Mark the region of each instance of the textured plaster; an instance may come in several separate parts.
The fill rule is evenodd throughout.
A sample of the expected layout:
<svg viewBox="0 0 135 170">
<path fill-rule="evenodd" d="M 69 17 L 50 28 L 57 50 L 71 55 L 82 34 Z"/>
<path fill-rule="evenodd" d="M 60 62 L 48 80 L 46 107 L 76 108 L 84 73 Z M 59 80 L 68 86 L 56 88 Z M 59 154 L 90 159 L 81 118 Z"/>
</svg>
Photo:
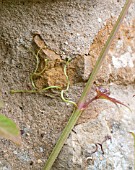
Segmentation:
<svg viewBox="0 0 135 170">
<path fill-rule="evenodd" d="M 39 31 L 48 48 L 53 50 L 64 59 L 65 57 L 75 58 L 82 55 L 84 65 L 80 65 L 80 73 L 83 69 L 84 73 L 83 78 L 81 76 L 81 82 L 74 84 L 69 91 L 68 97 L 75 101 L 79 98 L 85 84 L 83 81 L 88 79 L 88 68 L 92 69 L 97 56 L 89 54 L 92 47 L 92 43 L 99 31 L 106 26 L 107 19 L 111 19 L 117 17 L 125 1 L 124 0 L 116 1 L 118 0 L 104 1 L 98 0 L 94 1 L 80 0 L 71 1 L 67 0 L 52 0 L 48 1 L 40 0 L 27 1 L 21 0 L 17 1 L 5 0 L 0 0 L 0 89 L 2 93 L 1 97 L 4 103 L 4 107 L 1 111 L 1 113 L 13 119 L 18 125 L 22 131 L 22 147 L 17 147 L 11 142 L 4 139 L 0 141 L 0 167 L 14 170 L 41 170 L 61 132 L 65 125 L 72 111 L 72 106 L 63 103 L 59 97 L 51 98 L 41 94 L 20 94 L 10 95 L 10 89 L 28 89 L 30 85 L 29 76 L 35 68 L 35 60 L 28 49 L 33 49 L 33 32 Z M 123 27 L 127 29 L 120 32 L 121 42 L 117 44 L 117 39 L 115 45 L 111 49 L 97 79 L 95 83 L 108 86 L 111 90 L 113 95 L 125 103 L 130 105 L 133 112 L 132 114 L 126 109 L 122 107 L 122 111 L 120 114 L 115 106 L 102 101 L 93 103 L 92 106 L 85 111 L 74 130 L 69 137 L 60 155 L 53 168 L 59 170 L 74 169 L 78 170 L 84 168 L 96 170 L 108 169 L 121 170 L 133 169 L 133 139 L 127 132 L 134 129 L 134 105 L 135 99 L 131 97 L 134 92 L 134 67 L 130 67 L 131 58 L 134 58 L 135 51 L 134 47 L 134 33 L 129 30 L 135 31 L 132 25 L 135 15 L 135 4 L 131 5 Z M 109 134 L 112 136 L 112 144 L 108 141 L 104 142 L 105 152 L 103 156 L 100 151 L 90 155 L 94 148 L 94 143 L 103 141 L 105 136 Z M 118 67 L 113 61 L 113 56 L 118 57 L 117 64 L 122 60 L 122 67 L 126 62 L 126 67 L 114 68 Z M 123 61 L 122 56 L 127 53 L 131 55 Z M 93 156 L 86 166 L 86 157 Z M 85 65 L 87 61 L 91 56 L 91 64 Z M 94 87 L 89 97 L 91 97 L 95 94 Z M 130 37 L 129 44 L 125 37 Z M 96 51 L 102 50 L 100 46 Z M 135 64 L 132 59 L 132 66 Z M 99 42 L 99 46 L 104 45 Z M 79 76 L 82 74 L 78 73 Z"/>
<path fill-rule="evenodd" d="M 53 169 L 62 169 L 62 165 L 66 169 L 76 169 L 80 170 L 84 169 L 93 170 L 100 170 L 104 169 L 111 170 L 122 170 L 133 169 L 133 143 L 132 136 L 128 133 L 131 131 L 135 131 L 134 124 L 135 118 L 134 116 L 135 110 L 134 106 L 135 100 L 133 97 L 134 88 L 131 86 L 126 87 L 126 86 L 111 84 L 110 87 L 111 92 L 111 96 L 123 101 L 128 105 L 129 105 L 132 110 L 132 113 L 126 108 L 120 105 L 120 110 L 110 102 L 99 101 L 102 103 L 106 104 L 106 108 L 100 112 L 100 114 L 97 119 L 90 120 L 86 123 L 80 124 L 76 126 L 67 141 L 60 155 L 58 160 L 56 162 L 56 167 Z M 95 149 L 95 143 L 102 143 L 107 135 L 111 136 L 111 140 L 106 140 L 103 144 L 104 155 L 99 146 L 97 152 L 93 153 Z M 86 114 L 90 114 L 89 110 Z"/>
<path fill-rule="evenodd" d="M 135 58 L 131 56 L 130 52 L 128 52 L 124 53 L 124 54 L 119 57 L 121 58 L 117 58 L 114 56 L 112 56 L 112 62 L 114 66 L 114 67 L 118 69 L 119 68 L 128 67 L 126 66 L 133 68 L 134 66 L 134 62 Z"/>
</svg>

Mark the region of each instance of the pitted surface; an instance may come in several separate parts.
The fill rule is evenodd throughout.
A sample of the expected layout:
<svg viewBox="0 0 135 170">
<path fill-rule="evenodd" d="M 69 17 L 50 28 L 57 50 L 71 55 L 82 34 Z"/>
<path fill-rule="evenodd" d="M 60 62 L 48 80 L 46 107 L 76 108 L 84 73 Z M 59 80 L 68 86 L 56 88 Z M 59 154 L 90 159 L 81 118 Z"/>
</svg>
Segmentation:
<svg viewBox="0 0 135 170">
<path fill-rule="evenodd" d="M 42 168 L 55 143 L 66 123 L 72 111 L 72 106 L 64 104 L 59 97 L 53 98 L 39 94 L 10 94 L 10 89 L 28 89 L 30 85 L 29 75 L 32 73 L 35 67 L 35 58 L 31 55 L 30 50 L 33 46 L 33 32 L 37 31 L 41 33 L 42 38 L 50 49 L 54 50 L 63 59 L 67 57 L 74 58 L 78 56 L 88 56 L 93 41 L 100 30 L 105 27 L 107 19 L 109 19 L 117 17 L 125 1 L 124 0 L 118 1 L 114 0 L 110 1 L 104 1 L 98 0 L 94 1 L 80 0 L 71 1 L 62 0 L 42 1 L 44 0 L 26 1 L 22 0 L 18 1 L 0 0 L 0 53 L 0 90 L 3 92 L 1 97 L 5 104 L 1 112 L 15 121 L 23 132 L 22 138 L 23 142 L 21 147 L 19 148 L 7 140 L 1 139 L 0 146 L 0 161 L 4 168 L 6 165 L 13 170 L 27 170 L 31 169 L 38 170 Z M 132 167 L 133 155 L 128 154 L 129 149 L 133 153 L 133 146 L 131 137 L 128 136 L 127 131 L 134 130 L 134 119 L 130 113 L 125 110 L 123 115 L 119 115 L 114 106 L 109 110 L 110 106 L 103 102 L 94 102 L 91 108 L 88 108 L 88 113 L 84 113 L 84 119 L 79 120 L 80 124 L 74 128 L 78 136 L 75 143 L 76 136 L 70 136 L 59 158 L 53 169 L 76 169 L 78 170 L 82 168 L 81 161 L 85 160 L 85 154 L 81 156 L 81 151 L 90 153 L 92 147 L 95 142 L 101 142 L 107 134 L 111 132 L 111 126 L 115 132 L 112 136 L 115 142 L 111 144 L 105 149 L 106 157 L 113 157 L 111 161 L 106 158 L 100 157 L 101 153 L 95 153 L 94 162 L 95 168 L 100 170 L 103 168 L 109 170 L 110 166 L 115 170 L 120 169 L 128 170 L 123 168 L 123 162 L 126 168 L 129 168 L 128 165 Z M 111 85 L 112 93 L 126 104 L 129 103 L 132 110 L 134 105 L 134 98 L 131 99 L 131 103 L 129 100 L 134 92 L 134 85 L 133 71 L 134 67 L 128 68 L 128 63 L 126 68 L 115 68 L 124 63 L 120 63 L 121 59 L 117 54 L 124 55 L 123 49 L 127 49 L 131 56 L 134 58 L 134 49 L 131 50 L 124 34 L 121 35 L 124 46 L 122 46 L 120 41 L 116 43 L 116 47 L 112 48 L 109 54 L 111 56 L 109 60 L 112 70 L 112 77 L 108 80 L 108 69 L 103 70 L 103 75 L 100 71 L 101 81 L 99 76 L 97 82 L 102 84 L 116 83 L 121 86 Z M 70 88 L 68 97 L 76 102 L 80 96 L 84 86 L 83 78 L 82 82 L 75 84 Z M 125 20 L 126 23 L 122 33 L 127 33 L 132 24 L 135 14 L 135 6 L 133 3 Z M 86 76 L 81 74 L 85 68 L 86 59 L 80 65 L 80 71 L 79 75 L 84 76 L 85 82 L 88 76 L 85 72 Z M 116 121 L 110 116 L 109 126 L 104 119 L 108 112 L 115 116 Z M 120 146 L 121 140 L 118 139 L 122 135 L 125 147 Z M 113 163 L 121 158 L 123 156 L 122 162 L 118 165 Z M 93 164 L 88 164 L 89 169 L 93 169 Z M 90 96 L 91 98 L 95 93 L 94 88 Z M 128 76 L 124 78 L 125 72 L 129 72 Z M 95 63 L 95 57 L 90 61 Z M 118 159 L 113 152 L 117 152 Z M 65 155 L 65 153 L 70 153 L 70 156 Z M 110 68 L 105 62 L 106 68 Z M 124 64 L 128 60 L 125 56 L 126 60 Z M 126 78 L 126 83 L 123 83 Z M 74 160 L 72 155 L 75 155 Z M 99 114 L 100 116 L 96 118 Z M 127 137 L 129 137 L 129 142 Z"/>
</svg>

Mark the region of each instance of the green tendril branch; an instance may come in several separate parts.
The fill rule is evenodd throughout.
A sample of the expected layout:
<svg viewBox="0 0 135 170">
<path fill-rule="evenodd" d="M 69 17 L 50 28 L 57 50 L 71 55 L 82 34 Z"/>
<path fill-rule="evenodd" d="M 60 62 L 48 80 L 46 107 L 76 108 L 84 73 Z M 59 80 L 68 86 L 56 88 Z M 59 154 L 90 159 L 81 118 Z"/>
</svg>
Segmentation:
<svg viewBox="0 0 135 170">
<path fill-rule="evenodd" d="M 34 90 L 12 90 L 11 91 L 10 90 L 11 94 L 18 93 L 41 93 L 46 91 L 50 89 L 61 89 L 61 87 L 57 86 L 49 86 L 45 88 L 41 89 L 38 89 L 35 84 L 33 77 L 35 76 L 39 76 L 45 71 L 48 60 L 46 59 L 44 59 L 44 68 L 40 71 L 42 72 L 37 72 L 37 71 L 39 67 L 40 60 L 39 59 L 39 53 L 42 49 L 42 48 L 38 50 L 37 54 L 34 54 L 33 51 L 30 50 L 34 55 L 36 59 L 36 66 L 34 72 L 30 75 L 30 79 L 33 89 Z"/>
<path fill-rule="evenodd" d="M 69 90 L 70 82 L 69 78 L 67 74 L 67 67 L 69 63 L 69 60 L 68 60 L 65 65 L 64 68 L 64 74 L 66 78 L 67 82 L 67 86 L 66 89 L 61 91 L 61 97 L 64 102 L 72 104 L 76 107 L 77 107 L 77 104 L 74 102 L 70 100 L 66 99 L 65 100 L 64 93 L 65 93 Z"/>
</svg>

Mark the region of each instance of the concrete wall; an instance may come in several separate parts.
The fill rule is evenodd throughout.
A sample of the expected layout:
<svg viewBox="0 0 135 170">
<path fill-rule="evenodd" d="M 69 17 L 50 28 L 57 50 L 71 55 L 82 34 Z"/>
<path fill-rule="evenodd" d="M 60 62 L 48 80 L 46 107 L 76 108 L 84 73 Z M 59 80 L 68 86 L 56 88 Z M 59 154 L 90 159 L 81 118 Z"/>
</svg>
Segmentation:
<svg viewBox="0 0 135 170">
<path fill-rule="evenodd" d="M 35 59 L 29 49 L 35 50 L 35 46 L 33 42 L 33 33 L 38 32 L 48 48 L 54 52 L 64 60 L 67 56 L 79 62 L 73 74 L 77 75 L 78 79 L 70 87 L 68 96 L 74 101 L 78 101 L 86 81 L 104 44 L 125 1 L 123 0 L 118 1 L 114 0 L 107 1 L 95 0 L 77 0 L 73 1 L 67 0 L 52 0 L 48 1 L 40 0 L 19 1 L 1 0 L 0 3 L 0 88 L 2 92 L 1 97 L 5 104 L 1 112 L 15 121 L 23 132 L 22 138 L 23 142 L 21 147 L 17 147 L 9 141 L 1 139 L 0 144 L 0 167 L 15 170 L 27 170 L 31 169 L 36 170 L 42 169 L 45 162 L 67 121 L 72 111 L 72 106 L 66 104 L 58 97 L 51 98 L 42 94 L 10 94 L 10 89 L 28 89 L 31 84 L 29 78 L 35 67 Z M 53 168 L 59 170 L 79 169 L 100 170 L 122 170 L 133 169 L 133 141 L 132 136 L 127 132 L 135 130 L 135 106 L 135 98 L 133 98 L 135 87 L 135 4 L 133 3 L 130 8 L 121 28 L 106 58 L 102 68 L 96 80 L 92 91 L 90 97 L 95 95 L 94 86 L 101 85 L 111 89 L 111 95 L 131 107 L 132 113 L 126 108 L 120 105 L 120 111 L 111 103 L 104 101 L 96 101 L 84 112 L 74 130 L 69 137 Z M 102 143 L 107 135 L 111 135 L 112 141 L 108 140 L 103 143 L 104 156 L 100 148 L 94 154 L 95 143 Z"/>
</svg>

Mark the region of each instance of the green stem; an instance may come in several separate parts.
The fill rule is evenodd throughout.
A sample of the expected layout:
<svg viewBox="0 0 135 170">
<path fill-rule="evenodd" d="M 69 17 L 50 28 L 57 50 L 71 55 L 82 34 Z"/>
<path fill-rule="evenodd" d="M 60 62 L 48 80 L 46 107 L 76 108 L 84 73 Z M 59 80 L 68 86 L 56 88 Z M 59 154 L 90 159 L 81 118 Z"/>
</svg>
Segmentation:
<svg viewBox="0 0 135 170">
<path fill-rule="evenodd" d="M 11 94 L 18 93 L 38 93 L 38 91 L 36 90 L 11 90 L 10 92 Z"/>
<path fill-rule="evenodd" d="M 61 89 L 61 87 L 57 86 L 50 86 L 45 88 L 44 88 L 40 90 L 13 90 L 9 91 L 13 94 L 16 93 L 40 93 L 50 89 L 55 89 L 53 88 L 57 89 Z"/>
<path fill-rule="evenodd" d="M 74 112 L 73 112 L 65 128 L 62 132 L 62 133 L 57 142 L 52 152 L 49 157 L 49 158 L 46 163 L 44 168 L 42 169 L 45 170 L 50 170 L 56 158 L 61 150 L 61 149 L 63 146 L 65 142 L 69 135 L 69 133 L 70 133 L 74 126 L 74 122 L 77 122 L 78 118 L 79 117 L 81 113 L 80 110 L 77 109 L 74 114 Z"/>
<path fill-rule="evenodd" d="M 57 142 L 44 167 L 43 170 L 50 170 L 54 162 L 62 148 L 71 131 L 76 123 L 79 117 L 83 111 L 82 108 L 90 91 L 91 88 L 96 76 L 103 61 L 105 57 L 106 53 L 107 53 L 116 33 L 117 32 L 120 25 L 130 5 L 131 1 L 132 0 L 126 0 L 126 2 L 114 27 L 103 49 L 102 50 L 98 59 L 95 66 L 89 79 L 78 103 L 78 107 L 72 114 L 67 124 Z"/>
<path fill-rule="evenodd" d="M 135 133 L 134 132 L 130 132 L 128 133 L 132 134 L 134 142 L 134 170 L 135 170 Z"/>
<path fill-rule="evenodd" d="M 134 138 L 134 170 L 135 170 L 135 136 Z"/>
<path fill-rule="evenodd" d="M 66 89 L 61 91 L 61 97 L 64 102 L 72 104 L 76 107 L 77 107 L 76 103 L 68 99 L 65 99 L 64 94 L 66 92 L 69 90 L 70 83 L 69 78 L 67 74 L 67 66 L 69 63 L 69 61 L 67 61 L 64 67 L 64 73 L 67 81 L 67 85 Z"/>
<path fill-rule="evenodd" d="M 134 136 L 134 170 L 135 170 L 135 134 Z"/>
</svg>

